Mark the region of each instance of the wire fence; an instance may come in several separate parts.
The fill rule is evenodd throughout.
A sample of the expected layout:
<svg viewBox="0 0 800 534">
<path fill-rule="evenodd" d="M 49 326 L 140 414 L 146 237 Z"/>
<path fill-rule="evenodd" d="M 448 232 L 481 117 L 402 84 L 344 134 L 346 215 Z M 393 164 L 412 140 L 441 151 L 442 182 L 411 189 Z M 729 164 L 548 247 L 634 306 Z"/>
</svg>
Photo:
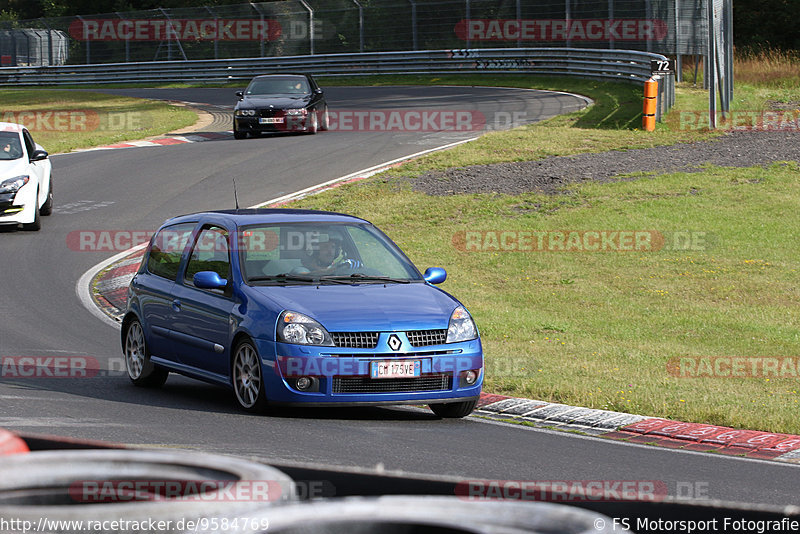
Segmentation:
<svg viewBox="0 0 800 534">
<path fill-rule="evenodd" d="M 483 48 L 549 47 L 638 50 L 668 55 L 706 55 L 708 51 L 708 0 L 288 0 L 234 5 L 119 12 L 81 16 L 0 22 L 0 52 L 4 66 L 25 66 L 272 57 L 341 53 Z"/>
</svg>

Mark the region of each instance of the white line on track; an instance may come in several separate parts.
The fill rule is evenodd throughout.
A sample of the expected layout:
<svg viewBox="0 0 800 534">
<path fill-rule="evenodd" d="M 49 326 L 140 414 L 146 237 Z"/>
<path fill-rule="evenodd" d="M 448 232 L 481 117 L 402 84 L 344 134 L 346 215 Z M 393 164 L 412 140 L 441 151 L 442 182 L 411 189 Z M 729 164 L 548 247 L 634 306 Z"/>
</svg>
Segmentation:
<svg viewBox="0 0 800 534">
<path fill-rule="evenodd" d="M 119 329 L 120 324 L 112 319 L 98 308 L 93 298 L 90 283 L 98 273 L 132 253 L 146 247 L 148 243 L 144 243 L 125 251 L 119 253 L 94 266 L 85 272 L 78 280 L 76 284 L 76 293 L 83 306 L 93 315 L 105 323 Z"/>
</svg>

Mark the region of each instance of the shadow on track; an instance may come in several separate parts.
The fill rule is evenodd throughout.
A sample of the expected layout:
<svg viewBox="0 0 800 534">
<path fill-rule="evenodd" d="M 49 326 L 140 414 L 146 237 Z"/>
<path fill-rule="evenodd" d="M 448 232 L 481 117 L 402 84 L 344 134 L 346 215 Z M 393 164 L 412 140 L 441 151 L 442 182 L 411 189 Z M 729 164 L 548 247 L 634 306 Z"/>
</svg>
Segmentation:
<svg viewBox="0 0 800 534">
<path fill-rule="evenodd" d="M 77 378 L 24 378 L 2 379 L 2 385 L 12 387 L 14 392 L 54 392 L 74 396 L 147 407 L 258 417 L 270 417 L 287 419 L 360 421 L 415 421 L 440 420 L 430 412 L 391 407 L 304 407 L 270 406 L 264 414 L 248 414 L 237 407 L 232 390 L 219 386 L 207 384 L 177 375 L 171 374 L 166 384 L 161 389 L 147 389 L 133 386 L 127 377 L 115 373 L 111 376 L 100 376 Z"/>
</svg>

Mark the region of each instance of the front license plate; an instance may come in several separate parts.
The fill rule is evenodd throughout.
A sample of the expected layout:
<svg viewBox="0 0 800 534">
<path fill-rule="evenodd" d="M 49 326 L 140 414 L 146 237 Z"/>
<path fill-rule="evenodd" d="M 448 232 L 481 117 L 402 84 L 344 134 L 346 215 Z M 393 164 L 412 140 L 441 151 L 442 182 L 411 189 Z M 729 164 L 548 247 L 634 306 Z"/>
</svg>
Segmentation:
<svg viewBox="0 0 800 534">
<path fill-rule="evenodd" d="M 269 117 L 267 118 L 259 118 L 259 123 L 262 124 L 277 124 L 285 122 L 283 117 Z"/>
<path fill-rule="evenodd" d="M 375 379 L 386 378 L 399 378 L 420 377 L 421 364 L 419 360 L 406 360 L 404 361 L 381 361 L 371 362 L 371 378 Z"/>
</svg>

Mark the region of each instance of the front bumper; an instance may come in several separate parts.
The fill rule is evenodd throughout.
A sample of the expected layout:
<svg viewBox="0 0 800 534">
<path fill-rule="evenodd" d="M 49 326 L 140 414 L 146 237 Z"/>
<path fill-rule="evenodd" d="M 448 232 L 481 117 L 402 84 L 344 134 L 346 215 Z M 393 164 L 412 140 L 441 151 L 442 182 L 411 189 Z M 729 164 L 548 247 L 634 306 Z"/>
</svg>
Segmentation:
<svg viewBox="0 0 800 534">
<path fill-rule="evenodd" d="M 479 397 L 484 377 L 482 349 L 480 339 L 470 341 L 417 348 L 409 346 L 406 339 L 398 352 L 381 352 L 375 349 L 362 349 L 302 346 L 256 340 L 257 349 L 262 359 L 262 370 L 268 401 L 276 403 L 314 405 L 324 406 L 414 404 L 426 404 L 468 401 Z M 419 361 L 420 373 L 418 377 L 396 378 L 371 378 L 370 374 L 372 361 Z M 301 377 L 311 378 L 313 386 L 304 392 L 297 388 L 297 379 Z M 478 375 L 474 384 L 466 384 L 466 371 L 476 371 Z M 381 333 L 378 347 L 385 346 L 384 340 L 390 333 Z"/>
<path fill-rule="evenodd" d="M 284 115 L 272 117 L 244 116 L 234 116 L 235 130 L 242 132 L 250 132 L 254 133 L 269 132 L 305 132 L 310 130 L 311 124 L 311 114 L 303 116 L 286 116 Z M 264 123 L 260 119 L 275 120 L 281 121 Z"/>
<path fill-rule="evenodd" d="M 35 212 L 38 208 L 38 200 L 36 197 L 36 184 L 32 181 L 21 188 L 15 193 L 10 193 L 0 194 L 0 225 L 19 224 L 25 224 L 32 223 L 35 219 Z"/>
</svg>

